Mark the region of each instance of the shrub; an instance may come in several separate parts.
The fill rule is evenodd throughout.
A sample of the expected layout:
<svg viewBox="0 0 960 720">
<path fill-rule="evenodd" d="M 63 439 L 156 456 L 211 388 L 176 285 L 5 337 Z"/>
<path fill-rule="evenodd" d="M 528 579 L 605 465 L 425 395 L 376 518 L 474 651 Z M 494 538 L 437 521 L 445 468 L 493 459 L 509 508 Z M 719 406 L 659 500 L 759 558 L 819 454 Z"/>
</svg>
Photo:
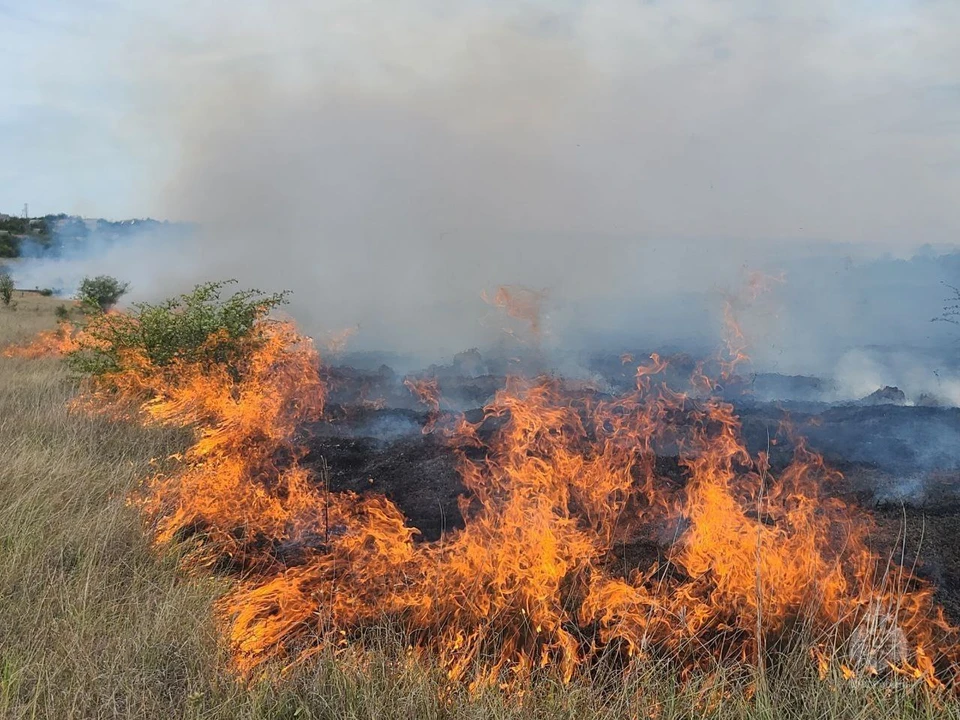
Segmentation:
<svg viewBox="0 0 960 720">
<path fill-rule="evenodd" d="M 69 319 L 69 309 L 63 304 L 59 304 L 55 309 L 55 315 L 58 321 L 65 321 Z"/>
<path fill-rule="evenodd" d="M 82 303 L 90 309 L 103 312 L 114 306 L 122 295 L 126 293 L 129 287 L 129 283 L 124 283 L 111 276 L 102 275 L 93 278 L 85 277 L 81 282 L 77 294 Z"/>
<path fill-rule="evenodd" d="M 40 295 L 44 297 L 50 297 L 54 294 L 54 290 L 50 288 L 46 288 L 39 290 Z"/>
<path fill-rule="evenodd" d="M 286 293 L 265 294 L 257 290 L 238 291 L 226 299 L 221 299 L 221 290 L 234 281 L 200 284 L 191 292 L 158 304 L 136 303 L 129 313 L 98 316 L 89 324 L 84 334 L 87 338 L 78 350 L 68 356 L 68 361 L 73 368 L 81 372 L 97 375 L 120 371 L 132 353 L 139 353 L 156 366 L 165 366 L 177 360 L 191 363 L 224 365 L 238 380 L 243 361 L 258 341 L 257 322 L 268 314 L 271 309 L 286 302 Z"/>
<path fill-rule="evenodd" d="M 15 286 L 12 278 L 7 272 L 0 272 L 0 301 L 6 306 L 10 305 Z"/>
<path fill-rule="evenodd" d="M 5 231 L 0 230 L 0 258 L 15 258 L 20 256 L 20 238 L 14 235 L 11 235 Z"/>
</svg>

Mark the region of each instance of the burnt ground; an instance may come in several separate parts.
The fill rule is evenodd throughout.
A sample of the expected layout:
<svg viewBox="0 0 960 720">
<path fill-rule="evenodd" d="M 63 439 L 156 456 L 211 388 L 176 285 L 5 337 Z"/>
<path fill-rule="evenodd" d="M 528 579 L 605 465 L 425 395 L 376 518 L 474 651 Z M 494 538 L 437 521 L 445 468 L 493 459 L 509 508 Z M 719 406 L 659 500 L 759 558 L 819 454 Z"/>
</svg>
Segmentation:
<svg viewBox="0 0 960 720">
<path fill-rule="evenodd" d="M 823 493 L 840 497 L 874 518 L 877 527 L 872 539 L 878 548 L 935 585 L 938 599 L 954 622 L 960 622 L 960 409 L 888 405 L 859 405 L 835 406 L 813 403 L 766 403 L 750 400 L 736 404 L 750 452 L 769 451 L 774 470 L 790 461 L 795 436 L 804 436 L 810 448 L 822 454 L 829 464 L 843 473 L 843 479 Z M 361 396 L 341 390 L 356 380 L 340 368 L 341 391 L 328 406 L 327 420 L 306 429 L 308 453 L 303 462 L 310 467 L 327 462 L 331 491 L 379 492 L 394 501 L 425 540 L 437 539 L 443 531 L 463 526 L 457 499 L 464 492 L 453 452 L 441 435 L 422 432 L 431 419 L 385 366 L 377 373 L 365 373 Z M 498 387 L 495 377 L 472 378 L 460 386 L 448 379 L 444 393 L 453 388 L 459 403 L 478 402 L 466 416 L 474 422 L 483 417 L 479 406 Z M 655 533 L 617 552 L 626 572 L 635 567 L 645 568 L 665 553 L 670 538 L 657 541 Z M 658 474 L 682 484 L 682 475 L 676 457 L 658 457 Z"/>
</svg>

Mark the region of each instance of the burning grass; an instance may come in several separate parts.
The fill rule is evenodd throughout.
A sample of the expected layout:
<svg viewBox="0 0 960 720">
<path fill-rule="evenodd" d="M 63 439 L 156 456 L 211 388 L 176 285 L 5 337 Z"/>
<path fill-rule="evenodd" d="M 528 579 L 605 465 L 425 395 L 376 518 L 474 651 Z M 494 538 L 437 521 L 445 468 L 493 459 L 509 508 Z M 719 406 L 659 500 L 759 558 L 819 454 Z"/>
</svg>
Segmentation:
<svg viewBox="0 0 960 720">
<path fill-rule="evenodd" d="M 866 549 L 867 522 L 818 491 L 834 474 L 806 450 L 775 478 L 762 457 L 750 457 L 740 444 L 736 419 L 726 404 L 677 396 L 656 384 L 657 363 L 641 368 L 636 392 L 622 398 L 602 399 L 548 379 L 512 382 L 486 410 L 500 425 L 492 435 L 458 417 L 440 417 L 436 427 L 458 451 L 468 496 L 463 503 L 464 528 L 433 543 L 421 542 L 396 508 L 384 498 L 330 493 L 298 463 L 297 427 L 323 410 L 315 352 L 292 328 L 262 317 L 238 378 L 175 362 L 159 366 L 134 353 L 87 391 L 100 407 L 137 400 L 146 424 L 191 429 L 191 446 L 135 495 L 160 544 L 181 547 L 181 561 L 204 577 L 212 570 L 239 573 L 239 582 L 216 603 L 236 666 L 250 678 L 285 667 L 285 674 L 267 686 L 223 689 L 214 647 L 189 644 L 188 681 L 175 683 L 178 715 L 225 697 L 224 708 L 260 691 L 279 706 L 317 713 L 535 716 L 746 717 L 772 709 L 821 716 L 875 717 L 952 710 L 952 701 L 936 689 L 954 681 L 956 636 L 931 602 L 930 589 Z M 145 447 L 124 482 L 109 474 L 95 484 L 110 495 L 110 515 L 48 503 L 22 489 L 11 494 L 69 519 L 99 525 L 86 542 L 104 549 L 104 522 L 134 527 L 120 497 L 151 456 L 166 456 L 156 445 Z M 666 564 L 625 573 L 611 562 L 611 548 L 650 529 L 677 539 Z M 126 435 L 156 432 L 54 409 L 64 394 L 48 402 L 51 418 L 119 433 L 114 448 L 140 442 Z M 656 446 L 671 443 L 681 448 L 687 480 L 682 487 L 656 476 Z M 22 688 L 53 689 L 35 676 L 8 698 L 8 707 L 28 707 Z M 151 607 L 179 587 L 169 566 Z M 47 361 L 5 360 L 28 374 Z M 38 589 L 59 592 L 53 575 L 39 578 Z M 143 567 L 143 548 L 130 536 L 125 541 Z M 26 679 L 28 662 L 18 658 L 13 675 Z M 203 687 L 199 701 L 188 700 L 190 682 Z M 95 568 L 109 575 L 112 558 L 103 556 Z M 47 363 L 44 371 L 62 383 L 62 371 Z M 33 567 L 21 538 L 18 560 Z M 396 692 L 406 699 L 394 706 L 386 698 Z M 89 492 L 74 480 L 77 499 Z M 20 524 L 26 534 L 35 517 Z"/>
</svg>

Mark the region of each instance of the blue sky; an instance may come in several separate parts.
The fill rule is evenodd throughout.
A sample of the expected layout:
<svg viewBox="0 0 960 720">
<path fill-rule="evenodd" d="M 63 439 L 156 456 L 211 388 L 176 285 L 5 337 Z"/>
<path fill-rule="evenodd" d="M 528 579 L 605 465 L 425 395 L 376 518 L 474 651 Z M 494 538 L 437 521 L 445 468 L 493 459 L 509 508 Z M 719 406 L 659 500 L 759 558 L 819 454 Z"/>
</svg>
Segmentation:
<svg viewBox="0 0 960 720">
<path fill-rule="evenodd" d="M 277 201 L 261 187 L 207 199 L 204 190 L 232 174 L 231 161 L 256 144 L 276 144 L 276 153 L 242 161 L 244 172 L 261 165 L 285 194 L 289 168 L 274 160 L 295 152 L 312 126 L 334 133 L 369 122 L 382 153 L 336 151 L 337 173 L 359 173 L 358 182 L 375 185 L 384 156 L 429 134 L 489 145 L 490 152 L 463 153 L 464 173 L 502 184 L 484 160 L 501 152 L 524 167 L 503 172 L 502 185 L 523 176 L 526 185 L 502 199 L 503 216 L 484 223 L 550 232 L 556 227 L 547 208 L 585 197 L 582 213 L 563 222 L 585 228 L 685 235 L 788 235 L 797 228 L 835 239 L 917 235 L 945 242 L 960 229 L 960 5 L 953 0 L 880 0 L 852 2 L 629 2 L 622 0 L 551 3 L 366 1 L 311 3 L 304 0 L 222 2 L 75 0 L 0 0 L 0 96 L 0 212 L 16 212 L 28 201 L 34 214 L 61 211 L 118 218 L 145 215 L 211 220 L 262 195 L 267 208 Z M 320 100 L 334 97 L 377 104 L 395 123 L 381 131 L 372 117 L 329 120 Z M 628 208 L 622 189 L 633 184 L 639 197 L 656 197 L 642 213 Z M 463 148 L 426 141 L 419 155 L 459 153 Z M 275 111 L 268 116 L 245 96 L 253 87 Z M 589 148 L 567 158 L 556 150 L 569 140 Z M 293 190 L 312 183 L 311 170 L 297 167 Z M 425 182 L 420 192 L 445 194 L 450 182 Z M 463 223 L 481 211 L 465 206 Z M 522 207 L 511 198 L 529 194 Z"/>
</svg>

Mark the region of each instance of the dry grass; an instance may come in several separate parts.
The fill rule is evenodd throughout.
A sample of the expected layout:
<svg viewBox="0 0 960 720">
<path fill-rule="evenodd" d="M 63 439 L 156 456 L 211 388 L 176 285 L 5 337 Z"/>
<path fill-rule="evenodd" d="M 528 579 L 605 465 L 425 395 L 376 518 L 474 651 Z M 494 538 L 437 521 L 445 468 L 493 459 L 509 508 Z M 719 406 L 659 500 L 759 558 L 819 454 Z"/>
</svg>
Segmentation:
<svg viewBox="0 0 960 720">
<path fill-rule="evenodd" d="M 41 331 L 54 327 L 54 313 L 57 306 L 62 304 L 70 308 L 72 317 L 79 317 L 79 313 L 75 308 L 75 302 L 54 297 L 45 297 L 34 291 L 15 290 L 10 307 L 0 306 L 0 346 L 27 340 Z"/>
<path fill-rule="evenodd" d="M 211 617 L 211 605 L 226 581 L 189 579 L 176 570 L 174 557 L 158 557 L 145 538 L 135 511 L 124 502 L 128 492 L 150 473 L 149 460 L 179 450 L 184 438 L 175 433 L 152 431 L 69 412 L 65 404 L 76 390 L 60 362 L 0 359 L 0 718 L 449 718 L 695 718 L 907 718 L 960 717 L 957 705 L 942 698 L 938 704 L 917 688 L 825 683 L 801 670 L 783 672 L 781 679 L 761 683 L 751 699 L 718 680 L 715 692 L 674 686 L 670 674 L 655 670 L 625 682 L 558 684 L 542 680 L 519 703 L 495 691 L 472 699 L 459 692 L 443 695 L 437 669 L 405 657 L 398 641 L 384 641 L 383 650 L 364 656 L 323 657 L 277 681 L 243 687 L 229 674 Z M 0 307 L 0 346 L 53 326 L 53 310 L 61 301 L 29 294 L 19 298 L 16 312 Z"/>
</svg>

